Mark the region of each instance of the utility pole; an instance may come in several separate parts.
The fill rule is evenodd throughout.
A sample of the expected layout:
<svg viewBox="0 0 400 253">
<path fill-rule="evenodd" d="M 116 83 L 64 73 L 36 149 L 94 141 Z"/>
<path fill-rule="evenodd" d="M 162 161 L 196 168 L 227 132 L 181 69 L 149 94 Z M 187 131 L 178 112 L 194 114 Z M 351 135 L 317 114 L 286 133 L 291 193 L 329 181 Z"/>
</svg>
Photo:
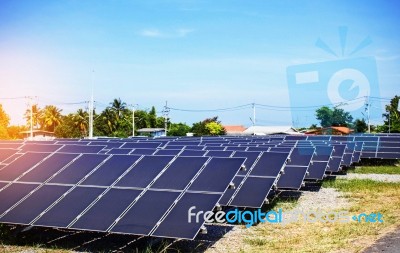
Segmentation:
<svg viewBox="0 0 400 253">
<path fill-rule="evenodd" d="M 169 113 L 169 109 L 167 103 L 167 101 L 166 101 L 163 112 L 164 120 L 165 136 L 167 136 L 167 126 L 168 128 L 167 124 Z"/>
<path fill-rule="evenodd" d="M 91 94 L 91 98 L 89 102 L 89 139 L 93 139 L 93 119 L 94 101 L 94 94 L 93 96 L 94 90 L 93 92 L 94 86 L 94 69 L 92 72 L 92 77 Z"/>
<path fill-rule="evenodd" d="M 366 97 L 365 109 L 367 113 L 367 119 L 368 129 L 368 133 L 370 133 L 370 107 L 369 96 Z"/>
<path fill-rule="evenodd" d="M 133 103 L 132 108 L 132 137 L 136 136 L 135 135 L 135 106 Z"/>
<path fill-rule="evenodd" d="M 252 103 L 253 111 L 253 121 L 252 119 L 253 127 L 253 135 L 255 135 L 255 130 L 256 118 L 255 103 Z"/>
</svg>

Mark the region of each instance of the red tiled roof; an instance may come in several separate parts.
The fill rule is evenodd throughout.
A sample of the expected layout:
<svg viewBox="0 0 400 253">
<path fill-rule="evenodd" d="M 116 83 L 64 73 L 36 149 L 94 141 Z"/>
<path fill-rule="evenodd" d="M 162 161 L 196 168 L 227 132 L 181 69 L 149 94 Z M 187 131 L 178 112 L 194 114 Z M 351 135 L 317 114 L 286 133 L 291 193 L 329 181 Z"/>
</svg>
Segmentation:
<svg viewBox="0 0 400 253">
<path fill-rule="evenodd" d="M 227 125 L 225 126 L 224 127 L 227 133 L 230 132 L 242 132 L 247 129 L 244 126 L 240 125 Z"/>
</svg>

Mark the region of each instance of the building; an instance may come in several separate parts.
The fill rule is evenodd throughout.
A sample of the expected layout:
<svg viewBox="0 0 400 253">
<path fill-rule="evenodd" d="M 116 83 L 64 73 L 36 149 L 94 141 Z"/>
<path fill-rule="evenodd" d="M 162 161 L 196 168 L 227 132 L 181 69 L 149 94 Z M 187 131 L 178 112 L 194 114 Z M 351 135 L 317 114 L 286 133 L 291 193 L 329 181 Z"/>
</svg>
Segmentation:
<svg viewBox="0 0 400 253">
<path fill-rule="evenodd" d="M 243 135 L 282 135 L 280 134 L 287 135 L 302 135 L 302 133 L 301 133 L 294 128 L 290 126 L 252 126 L 248 128 L 243 132 Z"/>
<path fill-rule="evenodd" d="M 31 131 L 29 130 L 25 131 L 21 131 L 20 133 L 23 137 L 24 139 L 29 140 L 53 140 L 55 137 L 53 132 L 43 130 L 34 129 L 32 132 L 33 139 L 30 139 L 31 133 Z"/>
<path fill-rule="evenodd" d="M 137 130 L 138 134 L 142 136 L 158 137 L 165 136 L 165 129 L 163 128 L 144 128 Z"/>
<path fill-rule="evenodd" d="M 240 125 L 226 125 L 225 127 L 224 125 L 225 132 L 226 130 L 226 135 L 231 135 L 235 136 L 239 135 L 243 135 L 243 132 L 247 129 L 244 126 Z"/>
<path fill-rule="evenodd" d="M 321 128 L 313 129 L 306 131 L 305 134 L 322 135 L 348 135 L 354 132 L 355 131 L 347 127 L 343 127 L 337 126 L 338 127 L 333 126 L 331 127 Z"/>
</svg>

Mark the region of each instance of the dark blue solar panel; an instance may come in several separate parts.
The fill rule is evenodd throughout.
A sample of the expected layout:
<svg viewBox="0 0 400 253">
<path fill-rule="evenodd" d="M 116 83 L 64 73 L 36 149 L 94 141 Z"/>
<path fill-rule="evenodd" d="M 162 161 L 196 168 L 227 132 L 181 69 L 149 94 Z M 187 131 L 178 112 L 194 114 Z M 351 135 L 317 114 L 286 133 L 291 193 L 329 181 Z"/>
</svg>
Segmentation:
<svg viewBox="0 0 400 253">
<path fill-rule="evenodd" d="M 0 149 L 0 163 L 2 162 L 16 153 L 19 150 L 13 149 Z"/>
<path fill-rule="evenodd" d="M 202 156 L 206 154 L 207 152 L 208 151 L 198 150 L 183 150 L 181 154 L 180 152 L 180 156 Z"/>
<path fill-rule="evenodd" d="M 92 174 L 85 180 L 80 184 L 85 185 L 89 185 L 108 186 L 112 184 L 116 180 L 140 158 L 139 156 L 123 155 L 114 155 L 103 164 Z"/>
<path fill-rule="evenodd" d="M 333 157 L 329 160 L 328 165 L 328 166 L 326 170 L 326 171 L 331 172 L 337 172 L 341 170 L 341 162 L 342 158 L 340 157 Z"/>
<path fill-rule="evenodd" d="M 276 179 L 277 178 L 270 178 L 252 177 L 248 177 L 230 204 L 230 206 L 245 207 L 259 208 L 263 205 L 264 201 L 267 197 Z"/>
<path fill-rule="evenodd" d="M 150 188 L 166 189 L 179 190 L 183 190 L 198 172 L 202 167 L 208 159 L 208 157 L 177 157 L 167 169 L 155 182 Z"/>
<path fill-rule="evenodd" d="M 40 185 L 34 184 L 27 184 L 13 183 L 13 184 L 9 186 L 1 191 L 0 192 L 0 216 L 7 210 L 10 208 L 26 195 Z"/>
<path fill-rule="evenodd" d="M 315 149 L 313 148 L 295 147 L 297 148 L 293 148 L 292 152 L 290 154 L 290 159 L 288 163 L 288 165 L 293 166 L 306 166 L 308 167 L 314 153 Z"/>
<path fill-rule="evenodd" d="M 141 155 L 151 155 L 155 153 L 156 151 L 156 149 L 148 148 L 137 148 L 133 150 L 130 154 Z"/>
<path fill-rule="evenodd" d="M 159 147 L 163 143 L 159 142 L 140 142 L 134 143 L 136 142 L 132 142 L 130 143 L 126 143 L 120 148 L 131 148 L 135 149 L 140 148 L 144 148 L 155 149 Z"/>
<path fill-rule="evenodd" d="M 38 163 L 49 155 L 49 153 L 26 153 L 10 164 L 5 167 L 1 170 L 0 171 L 0 180 L 7 181 L 13 181 Z"/>
<path fill-rule="evenodd" d="M 20 143 L 13 143 L 9 142 L 11 143 L 0 143 L 0 148 L 2 149 L 6 148 L 17 149 L 19 148 L 24 144 Z"/>
<path fill-rule="evenodd" d="M 205 155 L 205 156 L 214 157 L 230 157 L 233 153 L 233 151 L 223 151 L 213 150 L 209 150 Z"/>
<path fill-rule="evenodd" d="M 79 219 L 72 225 L 72 228 L 79 229 L 95 231 L 106 231 L 113 223 L 133 201 L 138 197 L 142 190 L 115 189 L 111 189 L 101 198 Z"/>
<path fill-rule="evenodd" d="M 265 151 L 265 152 L 270 150 L 271 147 L 267 146 L 265 147 L 249 147 L 248 146 L 247 151 L 256 151 L 260 152 Z"/>
<path fill-rule="evenodd" d="M 198 223 L 196 223 L 194 218 L 190 224 L 188 218 L 188 211 L 191 207 L 196 206 L 196 211 L 207 211 L 212 210 L 217 203 L 221 195 L 219 194 L 211 194 L 189 193 L 185 193 L 181 200 L 180 199 L 176 205 L 166 217 L 152 235 L 156 236 L 174 238 L 194 239 L 204 222 L 204 221 L 201 215 Z"/>
<path fill-rule="evenodd" d="M 248 171 L 253 165 L 256 160 L 260 154 L 260 152 L 256 152 L 240 151 L 236 151 L 233 156 L 234 157 L 245 157 L 246 159 L 245 163 L 244 164 L 246 168 L 246 172 L 245 170 L 240 170 L 238 173 L 238 175 L 246 175 Z"/>
<path fill-rule="evenodd" d="M 83 211 L 100 195 L 104 192 L 104 188 L 82 187 L 77 187 L 69 193 L 59 202 L 39 219 L 33 225 L 56 227 L 66 227 Z"/>
<path fill-rule="evenodd" d="M 255 176 L 263 176 L 276 177 L 280 172 L 284 166 L 287 160 L 289 153 L 271 152 L 264 152 L 259 159 L 255 165 L 250 173 L 250 175 Z"/>
<path fill-rule="evenodd" d="M 172 156 L 144 156 L 115 186 L 128 187 L 137 187 L 146 188 L 150 182 L 152 182 L 157 175 L 163 170 L 174 157 Z"/>
<path fill-rule="evenodd" d="M 322 180 L 325 174 L 326 168 L 327 170 L 328 161 L 314 161 L 308 168 L 308 172 L 309 174 L 304 178 L 311 180 Z"/>
<path fill-rule="evenodd" d="M 189 190 L 196 191 L 221 192 L 224 192 L 234 177 L 241 167 L 245 160 L 244 158 L 225 158 L 213 157 L 209 162 L 200 174 L 189 188 Z"/>
<path fill-rule="evenodd" d="M 22 152 L 34 151 L 35 152 L 54 152 L 62 147 L 62 145 L 52 144 L 25 144 L 25 145 L 21 147 Z"/>
<path fill-rule="evenodd" d="M 247 147 L 237 146 L 228 146 L 227 145 L 226 150 L 231 151 L 243 151 L 247 150 Z"/>
<path fill-rule="evenodd" d="M 108 155 L 92 154 L 84 154 L 75 160 L 75 161 L 49 181 L 50 183 L 69 184 L 76 184 L 108 157 Z"/>
<path fill-rule="evenodd" d="M 122 148 L 114 148 L 110 149 L 110 150 L 105 153 L 107 154 L 128 154 L 132 152 L 133 150 L 134 149 Z"/>
<path fill-rule="evenodd" d="M 45 185 L 39 189 L 18 205 L 9 211 L 7 214 L 0 218 L 1 222 L 17 224 L 29 224 L 67 191 L 70 187 L 66 186 L 50 185 Z"/>
<path fill-rule="evenodd" d="M 400 142 L 379 142 L 379 147 L 400 147 Z"/>
<path fill-rule="evenodd" d="M 76 158 L 79 154 L 71 154 L 55 153 L 49 157 L 41 163 L 18 180 L 18 181 L 29 182 L 44 182 L 61 169 Z"/>
<path fill-rule="evenodd" d="M 235 176 L 232 182 L 234 184 L 235 188 L 228 188 L 223 195 L 219 202 L 219 204 L 223 206 L 227 206 L 231 198 L 241 183 L 244 178 L 244 176 Z"/>
<path fill-rule="evenodd" d="M 163 155 L 174 156 L 179 154 L 182 150 L 178 149 L 180 150 L 170 149 L 161 149 L 157 150 L 154 154 L 155 155 Z"/>
<path fill-rule="evenodd" d="M 333 147 L 331 146 L 315 146 L 315 153 L 312 158 L 312 161 L 329 161 L 329 160 L 331 156 L 333 151 Z"/>
<path fill-rule="evenodd" d="M 282 174 L 278 181 L 277 185 L 278 189 L 290 189 L 299 190 L 301 187 L 305 177 L 307 171 L 307 167 L 298 167 L 286 166 L 284 170 L 285 172 L 286 173 Z"/>
<path fill-rule="evenodd" d="M 104 145 L 105 147 L 105 149 L 119 148 L 120 147 L 124 144 L 120 142 L 114 142 L 98 141 L 93 141 L 87 144 L 90 145 Z"/>
<path fill-rule="evenodd" d="M 97 146 L 91 145 L 93 146 L 77 145 L 65 145 L 65 146 L 61 148 L 58 152 L 71 153 L 90 153 L 95 154 L 99 152 L 100 150 L 104 149 L 105 146 Z"/>
<path fill-rule="evenodd" d="M 134 204 L 124 216 L 111 230 L 112 232 L 125 233 L 131 233 L 141 235 L 148 235 L 151 231 L 156 225 L 161 218 L 167 211 L 181 193 L 173 192 L 153 191 L 149 190 Z M 180 217 L 184 219 L 186 218 Z"/>
<path fill-rule="evenodd" d="M 283 152 L 288 153 L 292 151 L 293 147 L 289 146 L 291 147 L 285 147 L 279 146 L 281 147 L 271 147 L 270 152 Z"/>
</svg>

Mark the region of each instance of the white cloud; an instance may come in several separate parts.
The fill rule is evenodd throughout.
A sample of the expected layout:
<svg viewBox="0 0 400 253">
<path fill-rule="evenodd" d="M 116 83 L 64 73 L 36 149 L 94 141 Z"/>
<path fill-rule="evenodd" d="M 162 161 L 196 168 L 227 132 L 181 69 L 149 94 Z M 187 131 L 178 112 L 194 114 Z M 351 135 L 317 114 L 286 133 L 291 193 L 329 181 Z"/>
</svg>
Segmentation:
<svg viewBox="0 0 400 253">
<path fill-rule="evenodd" d="M 179 38 L 186 37 L 186 36 L 194 31 L 193 29 L 181 28 L 170 31 L 161 31 L 158 29 L 145 29 L 139 32 L 139 36 L 140 35 L 144 37 L 161 38 Z"/>
</svg>

